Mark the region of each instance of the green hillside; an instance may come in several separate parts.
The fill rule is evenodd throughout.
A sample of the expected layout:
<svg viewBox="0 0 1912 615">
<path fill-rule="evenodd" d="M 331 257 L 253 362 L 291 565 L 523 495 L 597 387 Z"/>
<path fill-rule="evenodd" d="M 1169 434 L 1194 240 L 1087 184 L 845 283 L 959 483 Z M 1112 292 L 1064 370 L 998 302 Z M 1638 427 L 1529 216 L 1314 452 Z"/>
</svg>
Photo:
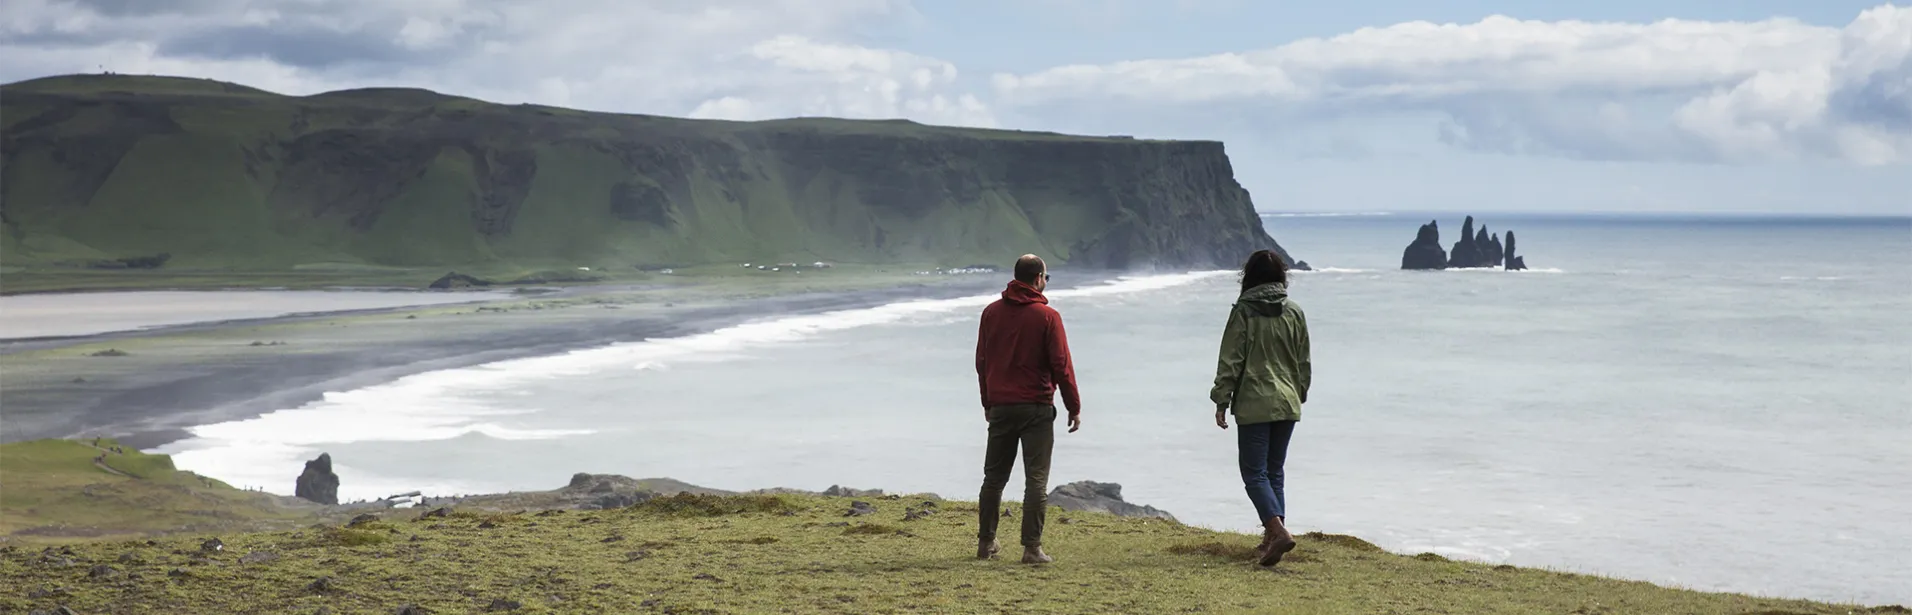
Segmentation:
<svg viewBox="0 0 1912 615">
<path fill-rule="evenodd" d="M 111 441 L 38 440 L 0 444 L 0 544 L 80 541 L 185 532 L 297 527 L 321 519 L 322 511 L 315 505 L 295 499 L 236 489 L 221 482 L 175 468 L 170 456 L 146 454 Z"/>
<path fill-rule="evenodd" d="M 997 263 L 1031 251 L 1078 266 L 1101 268 L 1228 266 L 1253 249 L 1273 247 L 1219 143 L 1157 141 L 927 126 L 905 121 L 860 121 L 810 118 L 759 122 L 706 121 L 490 103 L 414 89 L 363 89 L 293 97 L 205 79 L 82 74 L 0 85 L 0 264 L 12 269 L 84 266 L 107 260 L 169 255 L 164 267 L 191 270 L 287 270 L 299 266 L 482 267 L 629 267 L 775 260 L 962 264 Z"/>
<path fill-rule="evenodd" d="M 1013 542 L 996 561 L 973 560 L 976 504 L 925 496 L 865 498 L 872 513 L 850 517 L 852 499 L 800 494 L 711 495 L 681 483 L 594 477 L 684 493 L 605 510 L 568 510 L 539 492 L 462 500 L 452 508 L 356 510 L 272 503 L 283 498 L 243 491 L 172 469 L 169 457 L 127 452 L 96 467 L 89 442 L 41 441 L 0 445 L 0 511 L 9 522 L 0 552 L 0 613 L 239 613 L 1167 613 L 1367 614 L 1372 613 L 1838 615 L 1908 612 L 1901 606 L 1865 607 L 1673 589 L 1642 582 L 1391 553 L 1351 536 L 1312 533 L 1298 537 L 1299 547 L 1271 571 L 1253 564 L 1255 536 L 1206 530 L 1164 520 L 1051 509 L 1044 547 L 1058 561 L 1038 568 L 1017 564 Z M 473 505 L 488 498 L 504 507 Z"/>
</svg>

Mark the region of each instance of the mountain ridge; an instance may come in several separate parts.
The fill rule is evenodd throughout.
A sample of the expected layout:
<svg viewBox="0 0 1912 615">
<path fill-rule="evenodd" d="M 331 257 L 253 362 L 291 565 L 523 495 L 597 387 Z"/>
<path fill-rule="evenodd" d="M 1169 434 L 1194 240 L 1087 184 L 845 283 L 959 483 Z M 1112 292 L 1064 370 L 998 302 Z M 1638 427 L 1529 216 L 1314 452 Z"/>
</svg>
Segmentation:
<svg viewBox="0 0 1912 615">
<path fill-rule="evenodd" d="M 619 267 L 659 263 L 706 264 L 776 259 L 860 262 L 998 262 L 1029 251 L 1072 265 L 1104 269 L 1231 267 L 1253 249 L 1281 249 L 1265 230 L 1220 141 L 1168 141 L 925 125 L 905 120 L 798 118 L 745 122 L 580 111 L 536 105 L 506 105 L 414 88 L 362 88 L 291 97 L 218 80 L 81 74 L 0 85 L 0 244 L 8 264 L 55 265 L 166 254 L 184 268 L 284 268 L 317 261 L 399 266 L 460 266 L 477 263 Z"/>
</svg>

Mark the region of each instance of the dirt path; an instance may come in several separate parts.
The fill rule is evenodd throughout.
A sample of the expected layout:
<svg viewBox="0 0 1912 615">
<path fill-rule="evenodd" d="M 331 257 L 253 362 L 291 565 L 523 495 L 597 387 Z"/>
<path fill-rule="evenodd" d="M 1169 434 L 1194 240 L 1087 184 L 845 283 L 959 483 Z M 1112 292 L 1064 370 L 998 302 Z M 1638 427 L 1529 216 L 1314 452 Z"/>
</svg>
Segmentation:
<svg viewBox="0 0 1912 615">
<path fill-rule="evenodd" d="M 104 463 L 103 457 L 96 456 L 93 460 L 93 465 L 102 470 L 108 473 L 128 478 L 138 478 L 131 475 L 111 467 Z M 88 444 L 104 455 L 116 454 L 113 451 Z"/>
</svg>

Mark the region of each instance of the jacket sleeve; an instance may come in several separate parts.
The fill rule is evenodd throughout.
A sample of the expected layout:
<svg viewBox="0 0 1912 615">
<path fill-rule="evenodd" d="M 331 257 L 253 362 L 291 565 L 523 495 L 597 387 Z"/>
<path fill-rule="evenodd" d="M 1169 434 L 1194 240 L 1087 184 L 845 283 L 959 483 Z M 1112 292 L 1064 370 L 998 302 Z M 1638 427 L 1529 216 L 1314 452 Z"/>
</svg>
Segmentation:
<svg viewBox="0 0 1912 615">
<path fill-rule="evenodd" d="M 1308 398 L 1308 394 L 1311 383 L 1311 371 L 1310 340 L 1308 328 L 1304 313 L 1298 309 L 1294 309 L 1293 313 L 1296 318 L 1296 330 L 1294 354 L 1297 362 L 1296 371 L 1298 400 L 1305 404 Z"/>
<path fill-rule="evenodd" d="M 985 333 L 988 329 L 989 311 L 985 309 L 979 321 L 975 359 L 975 366 L 978 378 L 981 403 L 984 408 L 989 407 L 988 392 L 988 386 L 985 359 L 986 348 L 985 343 Z"/>
<path fill-rule="evenodd" d="M 1226 408 L 1232 405 L 1234 394 L 1240 383 L 1245 362 L 1246 341 L 1245 336 L 1246 320 L 1240 307 L 1231 309 L 1222 337 L 1214 386 L 1211 392 L 1211 399 L 1218 408 Z"/>
<path fill-rule="evenodd" d="M 1078 415 L 1082 410 L 1065 329 L 1060 314 L 1052 310 L 1048 314 L 1050 320 L 1049 335 L 1049 358 L 1052 378 L 1060 391 L 1067 411 L 1070 416 Z"/>
</svg>

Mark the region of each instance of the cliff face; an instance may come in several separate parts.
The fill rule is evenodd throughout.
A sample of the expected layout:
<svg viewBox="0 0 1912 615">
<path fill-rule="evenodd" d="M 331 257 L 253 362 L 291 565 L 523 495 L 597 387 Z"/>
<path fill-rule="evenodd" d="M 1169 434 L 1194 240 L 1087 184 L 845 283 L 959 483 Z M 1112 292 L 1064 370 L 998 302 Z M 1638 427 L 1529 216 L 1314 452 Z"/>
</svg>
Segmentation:
<svg viewBox="0 0 1912 615">
<path fill-rule="evenodd" d="M 1104 268 L 1234 267 L 1252 250 L 1279 247 L 1268 236 L 1218 142 L 1172 142 L 933 127 L 908 122 L 807 119 L 741 123 L 593 113 L 545 107 L 498 105 L 415 90 L 358 90 L 292 98 L 209 80 L 84 75 L 10 84 L 0 94 L 0 187 L 3 191 L 4 257 L 11 263 L 49 263 L 167 253 L 181 266 L 283 267 L 322 261 L 410 266 L 498 262 L 608 266 L 789 260 L 1003 262 L 1030 251 L 1077 266 Z"/>
</svg>

